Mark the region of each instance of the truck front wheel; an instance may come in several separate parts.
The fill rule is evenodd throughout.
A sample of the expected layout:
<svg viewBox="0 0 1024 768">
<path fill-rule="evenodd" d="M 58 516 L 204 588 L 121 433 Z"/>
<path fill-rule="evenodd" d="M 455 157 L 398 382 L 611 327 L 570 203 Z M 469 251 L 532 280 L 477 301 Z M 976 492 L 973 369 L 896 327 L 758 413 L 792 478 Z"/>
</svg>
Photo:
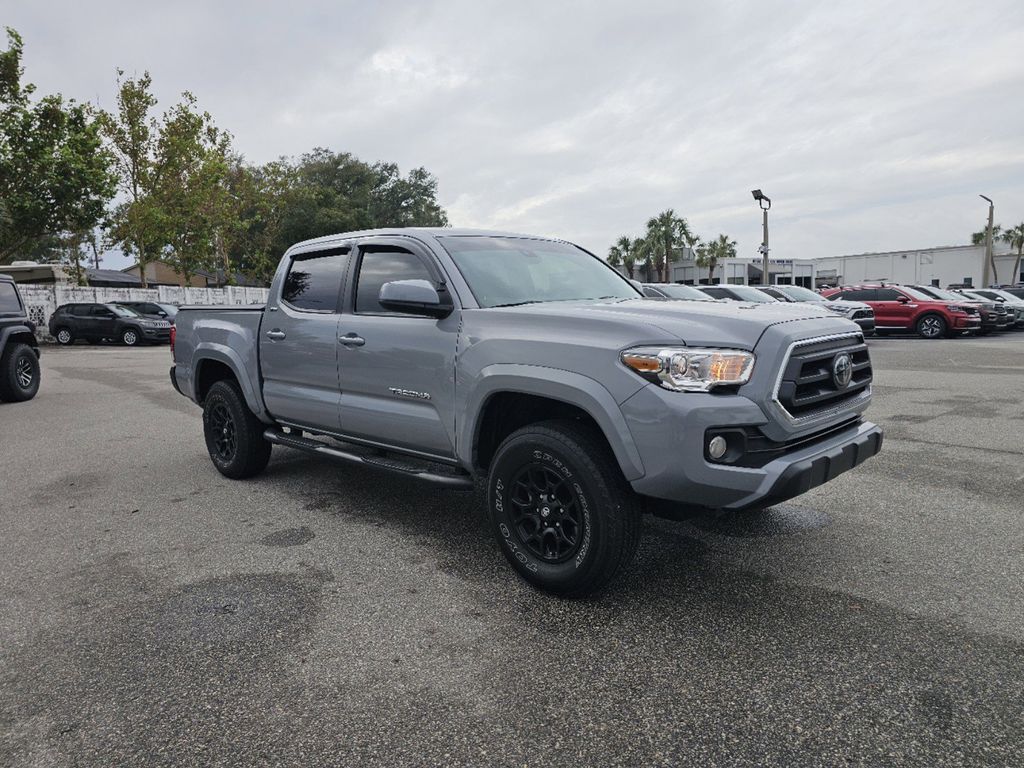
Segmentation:
<svg viewBox="0 0 1024 768">
<path fill-rule="evenodd" d="M 491 463 L 488 482 L 488 504 L 491 523 L 503 554 L 524 579 L 543 590 L 569 597 L 582 597 L 602 590 L 631 563 L 640 537 L 640 506 L 605 441 L 592 427 L 573 421 L 549 421 L 524 427 L 510 435 L 499 447 Z"/>
<path fill-rule="evenodd" d="M 205 440 L 212 462 L 221 474 L 232 479 L 244 479 L 259 474 L 267 466 L 273 446 L 263 438 L 264 426 L 251 412 L 236 384 L 225 379 L 214 383 L 210 388 L 203 403 L 203 423 Z"/>
</svg>

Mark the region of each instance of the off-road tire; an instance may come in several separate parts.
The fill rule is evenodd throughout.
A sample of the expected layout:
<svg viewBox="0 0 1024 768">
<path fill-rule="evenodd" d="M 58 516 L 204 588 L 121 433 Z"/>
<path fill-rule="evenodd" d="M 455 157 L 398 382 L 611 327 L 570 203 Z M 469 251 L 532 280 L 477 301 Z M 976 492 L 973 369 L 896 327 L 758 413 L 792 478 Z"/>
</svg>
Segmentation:
<svg viewBox="0 0 1024 768">
<path fill-rule="evenodd" d="M 584 597 L 602 591 L 630 564 L 635 554 L 641 532 L 641 506 L 602 435 L 593 427 L 578 422 L 558 420 L 529 425 L 515 432 L 503 441 L 491 462 L 487 485 L 487 497 L 490 523 L 504 555 L 523 578 L 540 589 L 566 597 Z M 554 541 L 560 545 L 564 541 L 554 533 L 552 519 L 574 509 L 576 522 L 560 517 L 575 528 L 574 546 L 560 556 L 544 548 Z M 553 516 L 545 522 L 539 518 L 552 496 L 535 492 L 544 477 L 557 482 L 557 511 L 543 512 Z M 523 514 L 524 507 L 534 512 Z M 543 487 L 552 487 L 548 479 Z M 530 479 L 523 481 L 524 471 Z"/>
<path fill-rule="evenodd" d="M 915 329 L 919 336 L 928 339 L 935 339 L 947 336 L 948 332 L 948 326 L 944 318 L 939 315 L 933 313 L 929 313 L 918 319 L 915 324 Z"/>
<path fill-rule="evenodd" d="M 74 343 L 75 339 L 74 333 L 68 327 L 60 327 L 56 329 L 55 328 L 54 337 L 58 344 L 65 345 L 70 345 Z"/>
<path fill-rule="evenodd" d="M 270 458 L 272 445 L 263 438 L 265 426 L 251 413 L 236 383 L 222 379 L 212 385 L 203 402 L 203 424 L 205 441 L 213 464 L 222 475 L 234 479 L 245 479 L 256 475 L 263 471 Z M 230 436 L 230 445 L 226 444 Z"/>
<path fill-rule="evenodd" d="M 18 342 L 9 344 L 0 358 L 0 400 L 11 402 L 22 402 L 32 399 L 37 394 L 40 383 L 40 366 L 38 357 L 30 345 Z"/>
</svg>

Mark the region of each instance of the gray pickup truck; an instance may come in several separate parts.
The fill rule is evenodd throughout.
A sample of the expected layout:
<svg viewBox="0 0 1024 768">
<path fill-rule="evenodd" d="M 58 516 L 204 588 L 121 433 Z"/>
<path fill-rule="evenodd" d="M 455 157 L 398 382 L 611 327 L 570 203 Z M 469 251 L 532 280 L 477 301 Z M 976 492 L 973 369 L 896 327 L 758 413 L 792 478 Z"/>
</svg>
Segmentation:
<svg viewBox="0 0 1024 768">
<path fill-rule="evenodd" d="M 176 389 L 203 407 L 204 436 L 213 463 L 225 477 L 248 478 L 264 470 L 274 444 L 401 474 L 455 489 L 468 489 L 485 479 L 490 522 L 504 555 L 523 577 L 538 587 L 563 595 L 587 595 L 607 585 L 633 558 L 648 497 L 703 508 L 750 511 L 794 497 L 847 471 L 880 451 L 883 433 L 862 416 L 871 399 L 872 366 L 861 330 L 852 322 L 809 304 L 689 302 L 650 299 L 600 259 L 568 242 L 527 236 L 454 229 L 399 229 L 348 233 L 300 243 L 283 255 L 265 307 L 185 307 L 177 315 L 170 377 Z"/>
</svg>

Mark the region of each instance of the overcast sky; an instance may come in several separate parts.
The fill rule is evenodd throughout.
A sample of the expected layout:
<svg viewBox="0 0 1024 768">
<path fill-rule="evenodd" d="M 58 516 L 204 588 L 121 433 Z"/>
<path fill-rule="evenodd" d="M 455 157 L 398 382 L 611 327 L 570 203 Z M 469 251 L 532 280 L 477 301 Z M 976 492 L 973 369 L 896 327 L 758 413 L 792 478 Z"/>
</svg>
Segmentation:
<svg viewBox="0 0 1024 768">
<path fill-rule="evenodd" d="M 756 256 L 761 218 L 749 190 L 761 188 L 773 198 L 771 240 L 773 259 L 958 244 L 983 225 L 987 210 L 979 192 L 996 199 L 996 220 L 1008 226 L 1024 219 L 1024 2 L 653 2 L 589 3 L 462 0 L 391 2 L 16 2 L 5 0 L 0 22 L 15 27 L 25 39 L 27 78 L 41 89 L 112 107 L 118 66 L 133 74 L 149 69 L 163 108 L 188 88 L 254 163 L 323 146 L 433 171 L 453 226 L 497 228 L 566 237 L 602 254 L 619 234 L 639 235 L 648 216 L 671 206 L 705 238 L 725 233 L 737 240 L 739 256 Z"/>
</svg>

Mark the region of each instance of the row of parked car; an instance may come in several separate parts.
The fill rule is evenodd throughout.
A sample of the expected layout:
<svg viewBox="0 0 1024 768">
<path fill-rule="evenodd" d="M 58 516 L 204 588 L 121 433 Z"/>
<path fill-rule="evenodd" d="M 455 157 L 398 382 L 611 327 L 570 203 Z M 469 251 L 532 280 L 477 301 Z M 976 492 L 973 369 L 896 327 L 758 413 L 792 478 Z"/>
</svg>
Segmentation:
<svg viewBox="0 0 1024 768">
<path fill-rule="evenodd" d="M 967 333 L 984 335 L 992 332 L 1024 328 L 1024 286 L 979 289 L 971 288 L 942 289 L 934 286 L 886 284 L 840 286 L 816 292 L 804 287 L 793 285 L 750 286 L 725 284 L 694 286 L 678 284 L 643 284 L 643 291 L 648 297 L 699 301 L 722 300 L 753 302 L 813 302 L 858 324 L 867 335 L 895 332 L 914 332 L 927 339 L 956 336 Z"/>
<path fill-rule="evenodd" d="M 60 345 L 70 345 L 80 338 L 92 344 L 108 341 L 134 346 L 146 343 L 167 343 L 178 307 L 166 303 L 128 301 L 115 303 L 72 303 L 59 306 L 49 320 L 49 333 Z"/>
</svg>

